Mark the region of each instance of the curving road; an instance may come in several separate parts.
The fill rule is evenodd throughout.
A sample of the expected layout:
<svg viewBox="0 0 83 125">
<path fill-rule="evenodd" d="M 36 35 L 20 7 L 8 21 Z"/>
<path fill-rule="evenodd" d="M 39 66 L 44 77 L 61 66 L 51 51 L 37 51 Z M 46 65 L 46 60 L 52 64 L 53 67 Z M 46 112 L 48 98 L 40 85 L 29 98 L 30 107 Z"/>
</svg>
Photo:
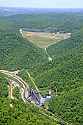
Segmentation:
<svg viewBox="0 0 83 125">
<path fill-rule="evenodd" d="M 12 72 L 4 70 L 0 70 L 0 72 L 6 76 L 8 78 L 14 81 L 20 86 L 21 90 L 21 96 L 24 102 L 27 101 L 29 90 L 30 89 L 27 83 L 21 78 L 16 74 L 19 72 L 14 71 L 16 72 Z M 14 82 L 14 84 L 15 84 L 15 83 Z"/>
</svg>

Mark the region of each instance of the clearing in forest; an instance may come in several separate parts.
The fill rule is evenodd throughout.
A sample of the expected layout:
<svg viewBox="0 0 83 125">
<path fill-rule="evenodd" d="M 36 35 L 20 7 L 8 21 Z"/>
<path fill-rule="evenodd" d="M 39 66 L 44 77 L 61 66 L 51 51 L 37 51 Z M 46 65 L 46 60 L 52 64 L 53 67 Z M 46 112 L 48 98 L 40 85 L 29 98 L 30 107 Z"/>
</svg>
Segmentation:
<svg viewBox="0 0 83 125">
<path fill-rule="evenodd" d="M 39 47 L 40 48 L 49 48 L 47 47 L 56 43 L 65 39 L 67 39 L 71 37 L 71 33 L 63 33 L 57 32 L 57 33 L 43 32 L 34 32 L 22 31 L 22 34 L 24 38 L 28 38 L 26 39 L 28 40 L 32 43 Z"/>
</svg>

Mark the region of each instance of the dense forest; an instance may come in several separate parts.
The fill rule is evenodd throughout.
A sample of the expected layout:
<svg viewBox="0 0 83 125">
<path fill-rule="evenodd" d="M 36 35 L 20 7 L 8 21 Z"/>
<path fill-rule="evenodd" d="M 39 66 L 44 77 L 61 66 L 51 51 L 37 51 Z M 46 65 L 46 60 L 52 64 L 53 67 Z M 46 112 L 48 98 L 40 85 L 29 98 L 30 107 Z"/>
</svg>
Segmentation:
<svg viewBox="0 0 83 125">
<path fill-rule="evenodd" d="M 30 125 L 34 125 L 32 124 L 37 125 L 45 125 L 43 124 L 48 125 L 60 125 L 59 122 L 57 122 L 47 116 L 46 117 L 43 113 L 45 112 L 43 110 L 43 112 L 37 108 L 30 104 L 24 104 L 22 100 L 17 101 L 13 100 L 11 100 L 11 101 L 13 104 L 13 108 L 10 108 L 9 104 L 10 104 L 10 100 L 9 99 L 4 97 L 2 99 L 0 96 L 0 125 L 18 125 L 16 124 L 21 125 L 27 125 L 25 124 Z"/>
<path fill-rule="evenodd" d="M 27 71 L 30 73 L 39 89 L 40 89 L 42 95 L 47 93 L 50 88 L 52 91 L 52 98 L 49 103 L 48 106 L 48 111 L 52 112 L 56 117 L 56 114 L 69 124 L 72 123 L 72 125 L 82 125 L 83 123 L 83 14 L 81 13 L 50 13 L 48 14 L 23 14 L 4 17 L 0 17 L 0 69 L 12 70 L 18 70 L 19 68 L 20 72 L 19 75 L 33 87 L 32 82 L 28 76 Z M 62 123 L 58 123 L 50 119 L 46 116 L 42 115 L 38 108 L 33 106 L 34 105 L 30 106 L 30 104 L 24 104 L 21 99 L 15 100 L 9 100 L 8 97 L 8 90 L 7 86 L 8 84 L 7 80 L 4 75 L 0 74 L 0 124 L 9 125 L 16 125 L 18 122 L 18 125 L 23 125 L 27 124 L 32 125 L 34 122 L 34 125 L 39 125 L 37 124 L 44 125 L 56 125 L 60 124 L 62 125 Z M 27 28 L 40 29 L 40 30 L 44 29 L 47 31 L 56 32 L 61 31 L 68 32 L 72 33 L 72 34 L 71 38 L 62 41 L 54 45 L 48 47 L 47 50 L 49 54 L 52 58 L 52 62 L 49 62 L 46 54 L 44 50 L 37 47 L 22 37 L 18 30 L 21 28 Z M 14 107 L 12 110 L 9 106 L 10 101 L 12 101 Z M 57 91 L 57 97 L 56 94 L 56 89 Z"/>
</svg>

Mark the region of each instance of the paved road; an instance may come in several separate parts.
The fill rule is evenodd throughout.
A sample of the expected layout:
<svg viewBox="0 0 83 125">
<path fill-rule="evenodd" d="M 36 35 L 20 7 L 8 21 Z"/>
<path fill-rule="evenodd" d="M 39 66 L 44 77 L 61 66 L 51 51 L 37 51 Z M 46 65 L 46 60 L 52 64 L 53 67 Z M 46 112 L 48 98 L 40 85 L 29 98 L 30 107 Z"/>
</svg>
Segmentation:
<svg viewBox="0 0 83 125">
<path fill-rule="evenodd" d="M 4 70 L 0 70 L 0 72 L 7 76 L 7 77 L 12 79 L 13 80 L 17 81 L 19 85 L 23 88 L 27 88 L 25 87 L 29 88 L 28 84 L 21 78 L 14 73 L 15 72 L 11 72 Z"/>
<path fill-rule="evenodd" d="M 18 72 L 12 72 L 4 70 L 0 70 L 1 73 L 5 75 L 6 75 L 6 77 L 13 80 L 14 81 L 20 86 L 21 90 L 21 96 L 24 102 L 26 101 L 26 98 L 23 96 L 26 95 L 27 95 L 28 98 L 28 93 L 29 93 L 28 90 L 29 92 L 29 87 L 27 83 L 21 78 L 16 74 Z M 27 93 L 27 94 L 26 94 L 26 93 Z"/>
</svg>

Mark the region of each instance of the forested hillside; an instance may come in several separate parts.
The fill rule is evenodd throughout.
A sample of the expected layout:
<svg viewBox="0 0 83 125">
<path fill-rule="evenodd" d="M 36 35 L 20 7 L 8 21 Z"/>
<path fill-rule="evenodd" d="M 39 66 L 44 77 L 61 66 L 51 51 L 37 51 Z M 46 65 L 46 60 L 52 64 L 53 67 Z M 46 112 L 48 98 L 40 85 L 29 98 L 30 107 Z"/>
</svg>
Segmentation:
<svg viewBox="0 0 83 125">
<path fill-rule="evenodd" d="M 3 125 L 3 124 L 6 125 L 6 124 L 9 125 L 18 125 L 16 124 L 21 125 L 27 125 L 25 124 L 30 125 L 34 125 L 32 124 L 37 125 L 45 125 L 43 124 L 48 125 L 60 125 L 60 124 L 51 118 L 48 117 L 50 116 L 46 116 L 45 117 L 44 112 L 45 111 L 41 112 L 43 110 L 40 110 L 32 105 L 32 106 L 29 104 L 24 104 L 21 100 L 19 101 L 12 101 L 13 103 L 13 108 L 10 108 L 9 103 L 10 105 L 10 100 L 7 98 L 3 98 L 5 97 L 1 98 L 0 96 L 0 124 Z"/>
<path fill-rule="evenodd" d="M 22 15 L 16 15 L 8 17 L 2 17 L 0 20 L 0 69 L 15 70 L 19 69 L 20 71 L 19 75 L 32 86 L 32 82 L 29 77 L 27 73 L 28 72 L 30 73 L 39 89 L 40 90 L 42 95 L 48 94 L 47 93 L 50 88 L 52 91 L 52 98 L 48 104 L 48 110 L 54 114 L 57 115 L 70 124 L 75 125 L 82 125 L 83 123 L 83 14 L 81 13 L 64 13 L 60 14 L 50 13 L 51 14 Z M 6 122 L 10 125 L 9 121 L 13 120 L 15 125 L 17 121 L 18 123 L 19 124 L 25 124 L 28 122 L 32 125 L 33 121 L 35 125 L 39 124 L 41 125 L 45 125 L 43 124 L 50 125 L 56 125 L 56 122 L 52 121 L 46 117 L 41 115 L 39 111 L 35 112 L 36 108 L 30 107 L 29 109 L 29 104 L 25 105 L 20 100 L 13 103 L 17 106 L 13 109 L 7 108 L 7 104 L 10 102 L 5 98 L 3 96 L 7 97 L 7 82 L 5 78 L 0 73 L 0 83 L 4 83 L 0 85 L 0 93 L 1 97 L 0 106 L 1 113 L 0 117 L 1 121 L 1 124 Z M 47 48 L 47 50 L 49 54 L 52 58 L 52 62 L 48 62 L 47 56 L 44 50 L 39 48 L 32 44 L 22 37 L 19 33 L 19 28 L 26 28 L 41 29 L 45 28 L 45 30 L 56 31 L 54 32 L 58 31 L 71 32 L 72 34 L 71 38 L 62 41 L 58 43 Z M 4 112 L 7 111 L 8 115 Z M 57 97 L 56 94 L 56 89 L 57 91 Z M 37 115 L 38 113 L 38 118 L 37 120 Z M 11 125 L 14 123 L 12 121 Z M 3 117 L 2 119 L 2 115 L 3 113 Z M 34 122 L 35 120 L 36 118 L 36 122 Z M 29 117 L 30 119 L 26 118 Z M 15 113 L 16 110 L 16 115 Z M 11 119 L 10 117 L 11 114 Z"/>
<path fill-rule="evenodd" d="M 33 77 L 36 84 L 42 91 L 42 95 L 44 90 L 44 93 L 50 89 L 53 91 L 53 97 L 49 104 L 49 110 L 56 114 L 57 113 L 64 119 L 69 122 L 71 123 L 71 122 L 75 124 L 76 125 L 82 125 L 83 121 L 83 115 L 82 117 L 83 111 L 82 107 L 83 103 L 82 95 L 83 87 L 83 42 L 82 37 L 78 31 L 78 35 L 77 33 L 72 36 L 72 38 L 63 42 L 52 46 L 48 48 L 48 50 L 50 54 L 53 58 L 53 60 L 50 64 L 50 62 L 47 63 L 33 68 L 35 70 L 25 70 L 25 74 L 23 70 L 22 73 L 22 77 L 26 80 L 31 82 L 27 74 L 27 71 L 29 71 L 32 77 Z M 56 94 L 56 88 L 57 90 L 57 97 Z"/>
<path fill-rule="evenodd" d="M 0 34 L 0 68 L 13 70 L 17 69 L 26 68 L 32 67 L 33 65 L 37 65 L 39 62 L 39 64 L 45 61 L 46 60 L 46 56 L 44 51 L 42 49 L 38 48 L 30 43 L 23 39 L 19 33 L 20 32 L 15 31 L 17 32 L 13 32 L 1 31 Z"/>
</svg>

